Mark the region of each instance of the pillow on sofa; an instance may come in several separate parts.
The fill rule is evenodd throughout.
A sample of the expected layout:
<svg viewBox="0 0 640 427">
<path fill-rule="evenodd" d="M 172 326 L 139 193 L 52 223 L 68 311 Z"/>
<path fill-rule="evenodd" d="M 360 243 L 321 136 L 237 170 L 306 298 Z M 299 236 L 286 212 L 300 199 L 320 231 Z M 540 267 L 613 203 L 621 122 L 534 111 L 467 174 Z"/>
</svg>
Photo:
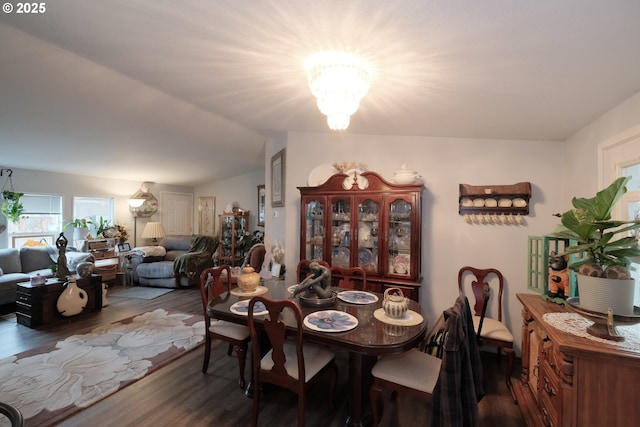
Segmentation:
<svg viewBox="0 0 640 427">
<path fill-rule="evenodd" d="M 8 248 L 6 249 L 0 249 L 0 268 L 2 268 L 5 274 L 14 273 L 18 273 L 22 272 L 22 269 L 19 250 L 14 248 Z"/>
<path fill-rule="evenodd" d="M 1 277 L 4 273 L 1 267 L 0 269 L 0 275 Z"/>
<path fill-rule="evenodd" d="M 20 256 L 22 268 L 22 272 L 28 273 L 33 271 L 47 269 L 51 265 L 56 263 L 58 253 L 57 249 L 50 246 L 30 247 L 27 246 L 20 248 Z"/>
</svg>

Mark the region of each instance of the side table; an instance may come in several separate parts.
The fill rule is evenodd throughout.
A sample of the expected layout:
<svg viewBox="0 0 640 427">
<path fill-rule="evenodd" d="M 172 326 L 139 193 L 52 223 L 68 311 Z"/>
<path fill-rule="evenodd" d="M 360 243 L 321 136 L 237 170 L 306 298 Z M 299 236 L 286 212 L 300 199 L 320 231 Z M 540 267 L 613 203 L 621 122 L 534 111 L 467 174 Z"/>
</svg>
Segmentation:
<svg viewBox="0 0 640 427">
<path fill-rule="evenodd" d="M 34 285 L 29 282 L 17 283 L 16 314 L 18 323 L 33 328 L 42 325 L 51 323 L 68 318 L 63 316 L 58 312 L 56 307 L 58 298 L 64 289 L 65 281 L 57 279 L 48 279 L 44 285 Z M 81 314 L 97 310 L 101 310 L 103 305 L 102 296 L 102 276 L 94 274 L 90 277 L 77 279 L 77 286 L 87 292 L 88 299 L 87 304 Z"/>
</svg>

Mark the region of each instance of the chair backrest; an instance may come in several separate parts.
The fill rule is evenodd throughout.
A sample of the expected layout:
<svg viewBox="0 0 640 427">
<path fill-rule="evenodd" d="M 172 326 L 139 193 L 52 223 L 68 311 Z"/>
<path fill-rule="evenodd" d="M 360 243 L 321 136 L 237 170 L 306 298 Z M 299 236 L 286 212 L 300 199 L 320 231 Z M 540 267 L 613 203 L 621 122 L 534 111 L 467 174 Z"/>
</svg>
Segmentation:
<svg viewBox="0 0 640 427">
<path fill-rule="evenodd" d="M 204 269 L 200 276 L 200 285 L 201 297 L 205 319 L 207 323 L 207 331 L 209 326 L 209 318 L 208 309 L 209 305 L 218 302 L 220 295 L 226 292 L 228 296 L 231 286 L 231 273 L 229 265 L 220 265 L 222 266 Z"/>
<path fill-rule="evenodd" d="M 320 260 L 312 260 L 304 259 L 299 261 L 297 268 L 297 277 L 298 283 L 302 282 L 305 278 L 311 274 L 309 266 L 312 261 L 317 261 L 320 265 L 330 268 L 330 265 L 326 261 Z"/>
<path fill-rule="evenodd" d="M 475 299 L 475 303 L 473 307 L 474 315 L 479 316 L 483 316 L 483 311 L 486 311 L 485 296 L 491 287 L 490 283 L 486 277 L 494 273 L 498 281 L 498 294 L 497 298 L 498 312 L 498 316 L 497 320 L 502 321 L 502 299 L 504 283 L 504 279 L 502 273 L 496 269 L 492 268 L 484 269 L 480 269 L 468 266 L 460 268 L 458 275 L 458 285 L 460 293 L 464 293 L 464 283 L 465 273 L 469 273 L 476 277 L 471 283 L 472 291 Z"/>
<path fill-rule="evenodd" d="M 332 284 L 341 288 L 364 291 L 368 290 L 367 279 L 367 274 L 363 268 L 359 267 L 349 267 L 351 268 L 336 266 L 334 266 L 330 269 L 332 277 Z"/>
<path fill-rule="evenodd" d="M 262 296 L 256 296 L 251 299 L 248 309 L 248 321 L 252 342 L 252 348 L 254 364 L 254 376 L 259 375 L 260 381 L 265 381 L 295 390 L 300 390 L 305 382 L 305 370 L 303 352 L 303 316 L 299 305 L 292 300 L 275 300 Z M 261 347 L 265 342 L 261 343 L 255 323 L 253 313 L 255 304 L 259 302 L 263 303 L 268 313 L 263 322 L 261 330 L 268 340 L 272 351 L 273 368 L 268 371 L 260 369 Z M 285 367 L 286 357 L 284 351 L 284 346 L 288 334 L 295 334 L 295 338 L 298 374 L 298 380 L 288 374 Z M 291 311 L 296 324 L 295 332 L 289 329 L 282 319 L 285 310 Z"/>
<path fill-rule="evenodd" d="M 245 257 L 242 267 L 249 265 L 254 268 L 255 272 L 260 272 L 263 264 L 266 253 L 266 248 L 264 243 L 257 243 L 250 248 Z"/>
</svg>

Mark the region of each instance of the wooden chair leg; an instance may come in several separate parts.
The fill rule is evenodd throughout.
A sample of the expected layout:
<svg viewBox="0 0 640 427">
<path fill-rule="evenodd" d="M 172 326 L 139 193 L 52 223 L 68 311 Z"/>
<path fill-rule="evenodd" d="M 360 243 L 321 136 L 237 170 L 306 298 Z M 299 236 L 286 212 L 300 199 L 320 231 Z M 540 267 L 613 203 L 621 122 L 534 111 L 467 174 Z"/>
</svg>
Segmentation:
<svg viewBox="0 0 640 427">
<path fill-rule="evenodd" d="M 205 373 L 207 372 L 209 363 L 211 348 L 211 341 L 209 336 L 207 335 L 205 342 L 205 351 L 203 363 L 202 372 Z"/>
<path fill-rule="evenodd" d="M 227 354 L 229 356 L 231 356 L 234 346 L 231 344 L 228 345 Z"/>
<path fill-rule="evenodd" d="M 338 371 L 337 366 L 334 361 L 330 372 L 329 385 L 329 403 L 331 411 L 335 411 L 334 400 L 334 393 L 337 381 L 337 377 Z"/>
<path fill-rule="evenodd" d="M 379 406 L 380 402 L 379 399 L 382 389 L 374 383 L 370 390 L 370 404 L 372 416 L 372 427 L 377 427 L 379 420 Z"/>
<path fill-rule="evenodd" d="M 245 385 L 245 376 L 244 376 L 246 360 L 247 345 L 245 344 L 241 346 L 235 346 L 235 349 L 238 360 L 239 370 L 239 384 L 240 388 L 244 389 Z"/>
<path fill-rule="evenodd" d="M 297 409 L 298 417 L 297 416 L 298 420 L 297 426 L 300 427 L 304 427 L 305 425 L 305 400 L 306 394 L 304 388 L 305 387 L 303 384 L 303 388 L 298 394 L 298 411 Z"/>
<path fill-rule="evenodd" d="M 257 427 L 258 423 L 259 407 L 260 403 L 259 398 L 260 400 L 260 389 L 261 385 L 254 380 L 253 384 L 254 388 L 252 398 L 252 416 L 251 427 Z"/>
<path fill-rule="evenodd" d="M 515 352 L 513 348 L 505 348 L 505 352 L 507 356 L 506 379 L 506 384 L 508 388 L 515 403 L 517 402 L 513 388 L 512 381 L 512 375 L 515 363 Z"/>
</svg>

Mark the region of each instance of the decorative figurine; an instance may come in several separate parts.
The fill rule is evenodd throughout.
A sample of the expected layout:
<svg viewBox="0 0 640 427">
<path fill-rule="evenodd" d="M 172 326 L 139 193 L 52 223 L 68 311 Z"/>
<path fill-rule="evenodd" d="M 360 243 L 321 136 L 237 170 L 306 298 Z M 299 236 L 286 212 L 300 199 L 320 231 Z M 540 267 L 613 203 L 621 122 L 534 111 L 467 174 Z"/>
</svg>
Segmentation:
<svg viewBox="0 0 640 427">
<path fill-rule="evenodd" d="M 565 299 L 570 296 L 569 282 L 568 256 L 559 256 L 555 251 L 551 251 L 549 258 L 549 286 L 548 295 L 552 298 L 560 297 Z"/>
<path fill-rule="evenodd" d="M 57 265 L 57 269 L 55 275 L 56 278 L 62 279 L 66 280 L 67 276 L 70 276 L 71 274 L 67 266 L 66 249 L 68 242 L 63 233 L 61 232 L 56 242 L 56 246 L 59 252 L 58 256 Z"/>
<path fill-rule="evenodd" d="M 302 281 L 297 287 L 293 293 L 292 298 L 294 298 L 305 290 L 304 298 L 308 298 L 315 294 L 321 299 L 331 298 L 333 294 L 331 287 L 331 275 L 330 271 L 327 267 L 320 265 L 318 262 L 314 261 L 309 264 L 309 268 L 312 273 Z"/>
</svg>

